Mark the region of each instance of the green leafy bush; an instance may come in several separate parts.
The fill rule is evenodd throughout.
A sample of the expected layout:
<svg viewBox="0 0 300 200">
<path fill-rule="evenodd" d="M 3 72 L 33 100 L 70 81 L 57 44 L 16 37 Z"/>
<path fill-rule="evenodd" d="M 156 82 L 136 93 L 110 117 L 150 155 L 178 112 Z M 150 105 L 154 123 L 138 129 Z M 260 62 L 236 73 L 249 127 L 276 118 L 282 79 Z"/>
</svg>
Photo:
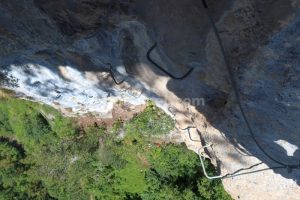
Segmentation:
<svg viewBox="0 0 300 200">
<path fill-rule="evenodd" d="M 151 142 L 151 136 L 169 133 L 174 127 L 174 121 L 153 104 L 149 103 L 145 111 L 141 113 L 125 124 L 118 120 L 110 131 L 103 127 L 93 126 L 79 130 L 70 119 L 63 117 L 56 111 L 47 106 L 27 101 L 9 98 L 0 101 L 0 199 L 60 199 L 64 200 L 89 199 L 99 200 L 106 199 L 110 200 L 117 199 L 134 199 L 153 200 L 162 199 L 179 200 L 184 199 L 188 200 L 197 199 L 230 199 L 223 189 L 221 182 L 208 180 L 203 176 L 197 154 L 188 150 L 184 145 L 168 144 L 163 144 L 159 147 Z M 214 168 L 207 163 L 209 171 L 214 174 Z M 125 132 L 124 136 L 120 137 L 120 132 Z"/>
</svg>

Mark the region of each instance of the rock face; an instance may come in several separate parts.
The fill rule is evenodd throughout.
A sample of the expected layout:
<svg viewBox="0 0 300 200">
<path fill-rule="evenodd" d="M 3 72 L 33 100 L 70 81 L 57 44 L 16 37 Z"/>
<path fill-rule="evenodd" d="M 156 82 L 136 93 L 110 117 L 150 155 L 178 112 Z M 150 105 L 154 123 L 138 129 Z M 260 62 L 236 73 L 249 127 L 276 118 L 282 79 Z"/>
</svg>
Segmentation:
<svg viewBox="0 0 300 200">
<path fill-rule="evenodd" d="M 104 114 L 112 104 L 106 104 L 120 99 L 140 105 L 147 97 L 153 99 L 167 111 L 172 111 L 178 127 L 195 126 L 190 132 L 195 140 L 188 137 L 187 132 L 182 131 L 182 136 L 189 148 L 197 151 L 204 143 L 212 143 L 214 147 L 208 149 L 212 160 L 219 168 L 223 175 L 262 162 L 264 163 L 242 172 L 238 175 L 223 180 L 226 189 L 235 199 L 300 199 L 300 169 L 289 172 L 285 169 L 258 171 L 264 168 L 278 166 L 257 147 L 247 128 L 239 110 L 221 52 L 205 9 L 200 1 L 193 0 L 177 1 L 168 0 L 136 1 L 97 0 L 25 1 L 12 0 L 0 2 L 0 72 L 1 84 L 15 89 L 22 96 L 27 96 L 64 109 L 71 107 L 73 112 L 84 113 L 93 111 Z M 209 12 L 214 20 L 224 46 L 226 55 L 233 70 L 245 112 L 254 131 L 255 137 L 266 152 L 279 161 L 288 164 L 298 164 L 300 159 L 300 77 L 300 0 L 259 0 L 219 1 L 207 0 Z M 193 71 L 185 80 L 174 80 L 153 66 L 146 58 L 146 53 L 156 40 L 158 46 L 152 53 L 153 59 L 172 74 L 180 76 L 192 67 Z M 116 85 L 110 75 L 110 63 L 117 80 L 126 80 L 122 84 Z M 205 106 L 201 103 L 201 99 L 205 99 Z"/>
</svg>

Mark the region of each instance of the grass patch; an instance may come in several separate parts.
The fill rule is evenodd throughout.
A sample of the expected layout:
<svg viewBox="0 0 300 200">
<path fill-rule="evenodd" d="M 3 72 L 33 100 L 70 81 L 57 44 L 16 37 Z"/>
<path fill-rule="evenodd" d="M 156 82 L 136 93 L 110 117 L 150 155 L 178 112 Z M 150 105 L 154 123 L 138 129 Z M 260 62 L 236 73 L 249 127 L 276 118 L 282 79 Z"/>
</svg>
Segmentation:
<svg viewBox="0 0 300 200">
<path fill-rule="evenodd" d="M 174 129 L 175 123 L 175 122 L 170 116 L 165 113 L 154 104 L 153 102 L 149 101 L 145 110 L 132 119 L 129 123 L 127 123 L 125 127 L 128 134 L 140 134 L 148 136 L 152 136 L 163 135 L 170 133 L 170 131 Z"/>
</svg>

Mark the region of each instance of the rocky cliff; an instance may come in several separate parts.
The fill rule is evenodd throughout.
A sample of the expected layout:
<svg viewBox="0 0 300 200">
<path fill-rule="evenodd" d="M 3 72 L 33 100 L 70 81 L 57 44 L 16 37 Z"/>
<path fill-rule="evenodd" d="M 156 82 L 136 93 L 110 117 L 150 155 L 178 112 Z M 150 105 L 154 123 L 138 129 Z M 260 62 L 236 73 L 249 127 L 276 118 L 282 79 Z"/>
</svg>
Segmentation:
<svg viewBox="0 0 300 200">
<path fill-rule="evenodd" d="M 235 79 L 242 106 L 259 144 L 269 155 L 286 164 L 298 165 L 300 158 L 299 148 L 300 140 L 300 0 L 229 0 L 223 1 L 207 0 L 209 11 L 204 8 L 201 1 L 189 0 L 182 1 L 160 0 L 145 1 L 141 0 L 82 0 L 78 1 L 66 0 L 59 1 L 25 0 L 0 1 L 0 76 L 2 85 L 14 89 L 20 97 L 29 98 L 46 103 L 61 109 L 68 114 L 81 114 L 92 112 L 103 117 L 109 115 L 113 104 L 120 99 L 135 104 L 141 104 L 147 99 L 152 99 L 175 118 L 178 128 L 195 127 L 190 129 L 191 139 L 186 130 L 180 132 L 183 139 L 191 149 L 196 151 L 204 144 L 213 144 L 213 148 L 208 149 L 208 153 L 223 175 L 263 162 L 262 163 L 223 180 L 226 189 L 235 199 L 299 199 L 300 193 L 300 170 L 281 169 L 262 170 L 279 165 L 264 154 L 254 141 L 241 114 L 219 44 L 208 16 L 210 14 L 215 24 Z M 174 80 L 147 60 L 147 52 L 155 41 L 159 45 L 150 53 L 157 63 L 175 76 L 180 76 L 193 67 L 193 72 L 183 80 Z M 123 80 L 121 84 L 114 83 Z M 199 103 L 203 98 L 205 103 Z"/>
</svg>

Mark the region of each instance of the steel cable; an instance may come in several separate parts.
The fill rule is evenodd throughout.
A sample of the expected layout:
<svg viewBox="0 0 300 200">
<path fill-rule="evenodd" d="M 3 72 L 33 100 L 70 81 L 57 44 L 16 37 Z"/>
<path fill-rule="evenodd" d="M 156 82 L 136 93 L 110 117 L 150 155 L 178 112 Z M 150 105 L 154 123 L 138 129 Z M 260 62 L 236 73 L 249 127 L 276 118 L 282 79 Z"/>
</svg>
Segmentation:
<svg viewBox="0 0 300 200">
<path fill-rule="evenodd" d="M 271 160 L 276 163 L 290 170 L 291 169 L 300 169 L 300 164 L 294 164 L 292 165 L 284 163 L 276 159 L 269 154 L 264 149 L 259 143 L 254 134 L 254 132 L 246 115 L 240 99 L 240 97 L 237 85 L 232 68 L 230 67 L 230 63 L 228 59 L 227 58 L 223 44 L 217 29 L 214 21 L 209 11 L 208 5 L 207 4 L 205 0 L 202 0 L 203 5 L 205 9 L 207 15 L 209 19 L 216 37 L 226 66 L 233 89 L 235 97 L 237 101 L 238 106 L 243 118 L 252 138 L 256 144 L 259 149 Z"/>
<path fill-rule="evenodd" d="M 192 72 L 194 68 L 189 69 L 189 71 L 187 71 L 184 75 L 179 77 L 175 76 L 156 63 L 151 57 L 151 52 L 156 48 L 157 44 L 156 41 L 153 46 L 149 47 L 151 48 L 147 51 L 147 57 L 148 61 L 154 65 L 156 67 L 166 74 L 173 79 L 177 79 L 181 80 L 185 78 Z"/>
<path fill-rule="evenodd" d="M 112 65 L 110 63 L 106 63 L 109 65 L 109 72 L 112 78 L 116 85 L 118 85 L 122 84 L 125 80 L 123 80 L 119 82 L 117 81 L 115 77 L 113 72 Z"/>
</svg>

